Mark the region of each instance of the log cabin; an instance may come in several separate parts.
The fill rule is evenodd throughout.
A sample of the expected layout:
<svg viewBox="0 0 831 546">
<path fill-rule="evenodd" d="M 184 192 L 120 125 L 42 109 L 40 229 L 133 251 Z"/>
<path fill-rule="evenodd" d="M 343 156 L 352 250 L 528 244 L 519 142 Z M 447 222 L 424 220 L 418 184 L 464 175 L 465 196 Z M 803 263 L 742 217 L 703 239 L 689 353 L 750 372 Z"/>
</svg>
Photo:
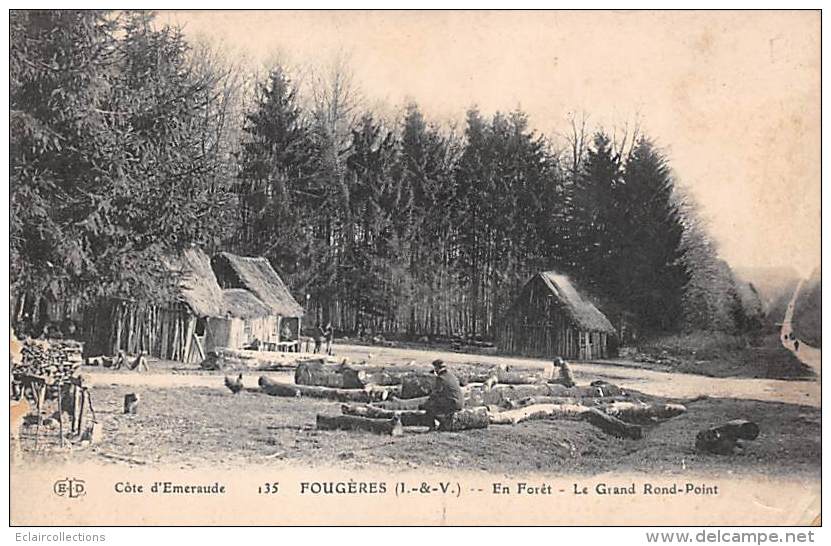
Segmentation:
<svg viewBox="0 0 831 546">
<path fill-rule="evenodd" d="M 568 276 L 554 271 L 545 271 L 537 274 L 528 281 L 496 329 L 497 346 L 508 353 L 547 358 L 561 357 L 571 359 L 586 360 L 609 357 L 611 337 L 616 335 L 613 325 L 594 305 L 581 295 Z"/>
</svg>

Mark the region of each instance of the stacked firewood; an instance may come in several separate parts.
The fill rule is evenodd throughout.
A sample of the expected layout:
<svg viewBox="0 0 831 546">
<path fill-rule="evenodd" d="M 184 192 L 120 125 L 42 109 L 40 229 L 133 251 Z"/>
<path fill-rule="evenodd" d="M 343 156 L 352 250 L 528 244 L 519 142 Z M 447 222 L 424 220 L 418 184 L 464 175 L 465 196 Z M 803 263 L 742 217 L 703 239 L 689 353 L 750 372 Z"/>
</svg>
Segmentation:
<svg viewBox="0 0 831 546">
<path fill-rule="evenodd" d="M 52 342 L 48 343 L 35 340 L 25 340 L 21 352 L 21 363 L 14 368 L 15 375 L 26 375 L 41 378 L 48 383 L 62 383 L 75 375 L 82 362 L 80 346 L 71 343 L 59 342 Z"/>
</svg>

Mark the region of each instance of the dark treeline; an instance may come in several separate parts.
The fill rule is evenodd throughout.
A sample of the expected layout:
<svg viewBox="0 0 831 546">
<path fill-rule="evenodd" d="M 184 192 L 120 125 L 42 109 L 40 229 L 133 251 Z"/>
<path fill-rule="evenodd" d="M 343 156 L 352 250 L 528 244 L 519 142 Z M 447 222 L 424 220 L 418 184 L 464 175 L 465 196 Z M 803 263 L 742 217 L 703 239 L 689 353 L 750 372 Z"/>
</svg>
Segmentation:
<svg viewBox="0 0 831 546">
<path fill-rule="evenodd" d="M 472 107 L 460 132 L 430 122 L 413 103 L 394 121 L 362 107 L 343 68 L 301 89 L 280 66 L 253 80 L 206 47 L 190 47 L 179 30 L 155 25 L 152 15 L 131 12 L 11 12 L 11 282 L 15 319 L 44 300 L 92 302 L 103 296 L 163 300 L 171 296 L 160 257 L 188 245 L 268 257 L 314 321 L 331 321 L 336 329 L 414 335 L 466 333 L 488 336 L 520 287 L 536 271 L 555 268 L 572 274 L 624 333 L 653 333 L 686 329 L 747 330 L 752 321 L 728 266 L 720 260 L 692 202 L 678 190 L 666 157 L 650 138 L 630 129 L 622 137 L 572 121 L 572 134 L 562 146 L 531 128 L 523 111 L 486 115 Z"/>
</svg>

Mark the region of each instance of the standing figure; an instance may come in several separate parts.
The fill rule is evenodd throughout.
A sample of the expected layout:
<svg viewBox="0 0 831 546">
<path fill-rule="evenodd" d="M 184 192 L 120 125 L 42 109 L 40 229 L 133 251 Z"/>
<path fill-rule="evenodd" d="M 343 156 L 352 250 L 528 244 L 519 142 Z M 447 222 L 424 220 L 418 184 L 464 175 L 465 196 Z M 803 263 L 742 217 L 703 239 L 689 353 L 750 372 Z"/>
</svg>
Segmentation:
<svg viewBox="0 0 831 546">
<path fill-rule="evenodd" d="M 794 343 L 794 351 L 797 352 L 799 348 L 799 340 L 795 340 Z"/>
<path fill-rule="evenodd" d="M 324 337 L 324 333 L 322 328 L 319 323 L 315 328 L 313 333 L 314 335 L 314 343 L 315 341 L 314 350 L 315 355 L 320 352 L 322 343 Z"/>
<path fill-rule="evenodd" d="M 427 415 L 431 418 L 431 430 L 435 430 L 444 421 L 448 419 L 455 413 L 464 408 L 464 397 L 457 377 L 448 370 L 446 364 L 441 360 L 436 360 L 432 363 L 436 377 L 432 391 L 428 398 L 422 405 L 422 409 L 426 410 Z"/>
<path fill-rule="evenodd" d="M 283 326 L 281 330 L 280 337 L 280 342 L 286 342 L 293 341 L 293 334 L 291 329 L 287 321 Z M 293 349 L 289 346 L 284 346 L 289 353 Z"/>
<path fill-rule="evenodd" d="M 326 326 L 324 331 L 324 335 L 326 340 L 326 354 L 332 356 L 333 336 L 333 329 L 330 321 Z"/>
</svg>

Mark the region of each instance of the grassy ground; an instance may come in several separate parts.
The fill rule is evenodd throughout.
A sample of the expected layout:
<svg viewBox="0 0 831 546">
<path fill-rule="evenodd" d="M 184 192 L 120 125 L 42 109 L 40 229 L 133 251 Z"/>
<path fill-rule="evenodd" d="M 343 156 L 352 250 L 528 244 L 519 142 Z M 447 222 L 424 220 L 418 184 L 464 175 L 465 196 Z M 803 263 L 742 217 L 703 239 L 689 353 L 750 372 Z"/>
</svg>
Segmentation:
<svg viewBox="0 0 831 546">
<path fill-rule="evenodd" d="M 814 377 L 814 373 L 788 350 L 783 347 L 777 334 L 767 334 L 760 339 L 754 340 L 741 336 L 732 336 L 724 334 L 698 332 L 698 333 L 670 336 L 646 343 L 638 347 L 638 353 L 632 357 L 640 367 L 662 371 L 672 371 L 697 374 L 713 377 L 738 377 L 776 379 L 802 379 Z"/>
<path fill-rule="evenodd" d="M 458 433 L 433 433 L 409 428 L 403 437 L 392 438 L 362 432 L 316 431 L 314 426 L 316 413 L 339 414 L 338 403 L 305 399 L 279 398 L 249 391 L 236 395 L 218 389 L 103 386 L 94 387 L 96 410 L 104 432 L 102 443 L 65 452 L 59 455 L 71 461 L 92 460 L 137 466 L 171 464 L 187 468 L 212 463 L 235 468 L 248 463 L 318 465 L 334 465 L 352 468 L 383 466 L 392 469 L 425 468 L 479 470 L 510 475 L 533 471 L 592 474 L 609 471 L 629 471 L 666 474 L 690 472 L 819 476 L 821 455 L 819 409 L 804 406 L 717 398 L 688 403 L 688 413 L 646 430 L 643 441 L 621 440 L 609 437 L 587 423 L 566 421 L 539 421 Z M 734 456 L 721 456 L 697 453 L 693 446 L 698 430 L 736 418 L 756 420 L 762 431 L 760 437 Z M 125 393 L 136 392 L 141 400 L 137 416 L 120 413 Z M 31 427 L 23 432 L 24 450 L 31 448 Z"/>
</svg>

